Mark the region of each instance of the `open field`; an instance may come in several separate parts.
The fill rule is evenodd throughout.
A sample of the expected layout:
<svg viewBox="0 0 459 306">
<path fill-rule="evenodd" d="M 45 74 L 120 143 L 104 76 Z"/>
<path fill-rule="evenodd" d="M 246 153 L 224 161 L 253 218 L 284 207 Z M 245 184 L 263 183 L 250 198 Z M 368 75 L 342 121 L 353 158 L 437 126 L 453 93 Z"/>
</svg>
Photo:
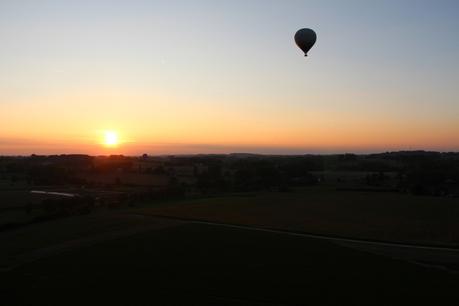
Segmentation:
<svg viewBox="0 0 459 306">
<path fill-rule="evenodd" d="M 21 189 L 17 188 L 18 189 L 11 189 L 7 190 L 3 189 L 0 189 L 0 211 L 5 210 L 13 209 L 23 207 L 27 205 L 27 203 L 32 202 L 33 198 L 30 193 L 30 189 L 25 188 Z"/>
<path fill-rule="evenodd" d="M 17 229 L 5 231 L 0 233 L 0 240 L 3 252 L 0 253 L 0 270 L 8 270 L 28 262 L 37 260 L 50 254 L 58 253 L 62 250 L 76 249 L 88 245 L 92 245 L 104 241 L 132 235 L 146 230 L 150 230 L 176 224 L 174 221 L 154 220 L 150 218 L 140 218 L 131 214 L 128 215 L 116 212 L 111 212 L 66 218 L 39 223 L 34 224 Z"/>
<path fill-rule="evenodd" d="M 3 301 L 10 305 L 30 305 L 34 304 L 59 305 L 96 305 L 292 305 L 340 305 L 344 304 L 363 305 L 403 305 L 419 303 L 443 304 L 452 299 L 457 300 L 459 292 L 454 289 L 459 280 L 457 275 L 447 273 L 342 247 L 329 242 L 275 234 L 184 223 L 157 229 L 70 250 L 41 259 L 0 274 Z M 153 222 L 155 218 L 145 218 Z"/>
<path fill-rule="evenodd" d="M 38 223 L 0 233 L 2 252 L 0 256 L 0 280 L 2 300 L 9 305 L 79 305 L 83 304 L 138 305 L 315 305 L 405 305 L 417 303 L 445 304 L 449 300 L 459 298 L 456 288 L 459 281 L 458 274 L 416 264 L 406 260 L 396 260 L 341 243 L 279 233 L 259 231 L 153 217 L 159 215 L 309 232 L 361 238 L 379 237 L 432 243 L 445 243 L 449 241 L 421 239 L 427 229 L 440 238 L 447 229 L 440 220 L 457 221 L 454 199 L 417 197 L 402 194 L 340 191 L 326 188 L 307 188 L 288 193 L 268 192 L 235 194 L 221 197 L 149 203 L 137 208 L 111 210 Z M 416 222 L 426 226 L 410 228 Z"/>
<path fill-rule="evenodd" d="M 139 211 L 146 214 L 170 216 L 184 218 L 205 220 L 236 224 L 250 225 L 351 238 L 439 245 L 459 245 L 459 207 L 458 199 L 441 197 L 423 197 L 397 193 L 381 192 L 371 192 L 339 191 L 332 188 L 321 188 L 314 187 L 299 189 L 289 193 L 265 192 L 175 202 L 143 208 Z"/>
</svg>

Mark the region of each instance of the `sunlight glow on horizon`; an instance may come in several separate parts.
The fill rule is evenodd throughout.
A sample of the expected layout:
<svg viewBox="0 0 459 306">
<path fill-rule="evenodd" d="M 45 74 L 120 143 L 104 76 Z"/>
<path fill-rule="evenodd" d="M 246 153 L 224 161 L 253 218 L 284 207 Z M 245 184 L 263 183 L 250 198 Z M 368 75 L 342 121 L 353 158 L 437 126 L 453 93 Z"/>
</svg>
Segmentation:
<svg viewBox="0 0 459 306">
<path fill-rule="evenodd" d="M 108 130 L 104 131 L 104 137 L 103 142 L 105 146 L 110 147 L 114 147 L 118 146 L 119 142 L 118 136 L 117 132 L 111 130 Z"/>
</svg>

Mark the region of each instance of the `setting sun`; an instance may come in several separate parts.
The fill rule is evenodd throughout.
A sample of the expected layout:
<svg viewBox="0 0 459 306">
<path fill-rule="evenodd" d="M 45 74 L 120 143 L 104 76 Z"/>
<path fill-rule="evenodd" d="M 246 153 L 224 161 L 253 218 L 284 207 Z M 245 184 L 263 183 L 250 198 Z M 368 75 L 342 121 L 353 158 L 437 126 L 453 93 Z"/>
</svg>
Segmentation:
<svg viewBox="0 0 459 306">
<path fill-rule="evenodd" d="M 114 131 L 105 131 L 104 134 L 104 145 L 112 147 L 118 145 L 119 141 L 118 138 L 118 134 Z"/>
</svg>

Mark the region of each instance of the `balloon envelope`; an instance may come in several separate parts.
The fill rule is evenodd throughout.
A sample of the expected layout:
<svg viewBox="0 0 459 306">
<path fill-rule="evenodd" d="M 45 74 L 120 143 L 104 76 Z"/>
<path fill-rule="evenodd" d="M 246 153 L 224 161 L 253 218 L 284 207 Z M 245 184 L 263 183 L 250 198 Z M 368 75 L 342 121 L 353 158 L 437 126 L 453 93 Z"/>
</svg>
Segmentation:
<svg viewBox="0 0 459 306">
<path fill-rule="evenodd" d="M 303 29 L 298 30 L 294 36 L 295 42 L 300 49 L 304 52 L 305 56 L 307 56 L 307 53 L 312 47 L 315 43 L 317 38 L 316 33 L 311 29 L 307 28 L 303 28 Z"/>
</svg>

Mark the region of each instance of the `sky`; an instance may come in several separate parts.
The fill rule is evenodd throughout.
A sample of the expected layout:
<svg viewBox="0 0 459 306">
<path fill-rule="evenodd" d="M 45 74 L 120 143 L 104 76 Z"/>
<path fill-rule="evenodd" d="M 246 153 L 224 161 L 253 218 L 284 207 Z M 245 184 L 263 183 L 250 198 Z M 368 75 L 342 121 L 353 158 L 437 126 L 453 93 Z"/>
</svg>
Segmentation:
<svg viewBox="0 0 459 306">
<path fill-rule="evenodd" d="M 271 1 L 223 1 L 61 0 L 0 0 L 0 155 L 56 154 L 69 153 L 138 155 L 247 152 L 273 154 L 331 153 L 350 152 L 361 153 L 400 150 L 418 150 L 459 151 L 459 2 L 446 0 L 430 1 L 365 0 Z M 297 30 L 305 26 L 317 32 L 317 42 L 305 58 L 292 39 Z M 118 145 L 103 144 L 105 130 L 117 133 Z"/>
</svg>

